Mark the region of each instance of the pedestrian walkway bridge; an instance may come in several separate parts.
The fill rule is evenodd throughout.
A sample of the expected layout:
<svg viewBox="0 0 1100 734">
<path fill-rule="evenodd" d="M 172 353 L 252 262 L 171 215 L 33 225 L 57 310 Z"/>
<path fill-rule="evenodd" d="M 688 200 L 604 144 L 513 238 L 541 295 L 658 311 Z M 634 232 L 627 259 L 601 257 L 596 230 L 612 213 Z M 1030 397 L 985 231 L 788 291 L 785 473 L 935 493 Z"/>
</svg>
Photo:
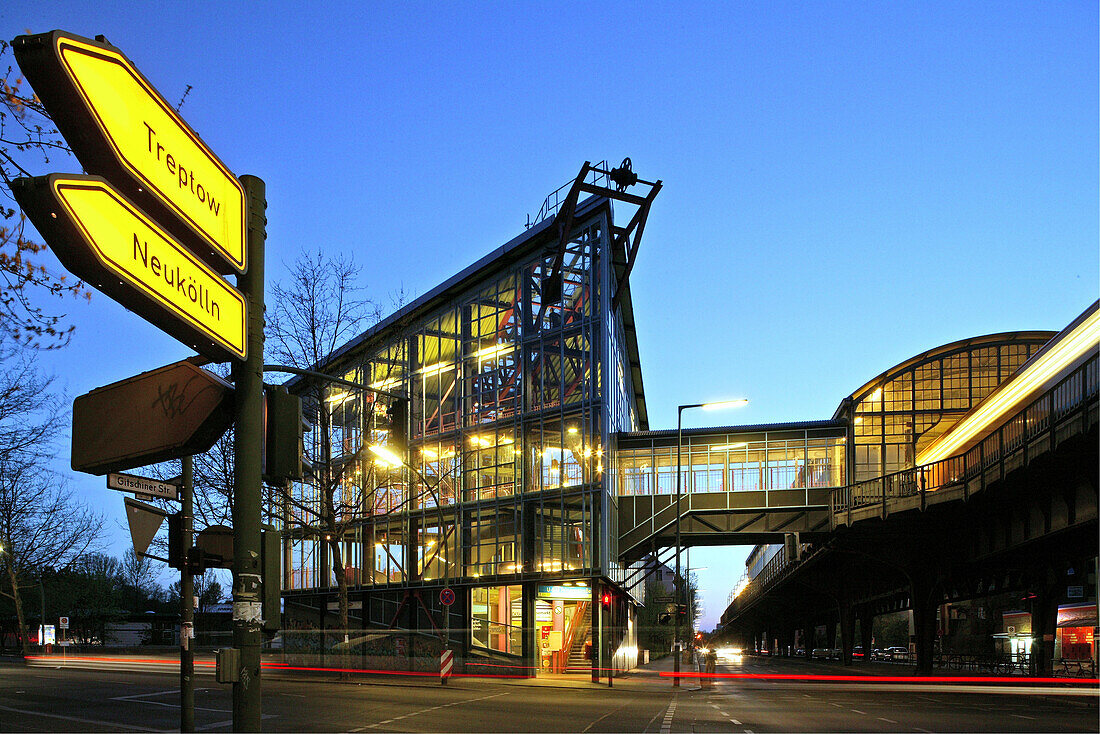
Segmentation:
<svg viewBox="0 0 1100 734">
<path fill-rule="evenodd" d="M 857 522 L 969 498 L 1019 468 L 1071 441 L 1096 432 L 1100 311 L 1095 303 L 934 441 L 918 453 L 915 467 L 848 484 L 852 432 L 847 419 L 735 427 L 624 433 L 617 436 L 616 515 L 619 559 L 631 562 L 676 542 L 678 481 L 681 546 L 780 543 L 786 533 L 823 534 Z M 682 468 L 677 480 L 677 446 Z"/>
<path fill-rule="evenodd" d="M 781 541 L 783 533 L 829 531 L 829 505 L 833 490 L 844 484 L 846 423 L 842 421 L 817 421 L 809 422 L 684 430 L 680 445 L 682 468 L 680 475 L 681 545 L 723 545 Z M 634 560 L 676 541 L 677 431 L 620 433 L 617 440 L 618 471 L 616 494 L 620 560 Z"/>
</svg>

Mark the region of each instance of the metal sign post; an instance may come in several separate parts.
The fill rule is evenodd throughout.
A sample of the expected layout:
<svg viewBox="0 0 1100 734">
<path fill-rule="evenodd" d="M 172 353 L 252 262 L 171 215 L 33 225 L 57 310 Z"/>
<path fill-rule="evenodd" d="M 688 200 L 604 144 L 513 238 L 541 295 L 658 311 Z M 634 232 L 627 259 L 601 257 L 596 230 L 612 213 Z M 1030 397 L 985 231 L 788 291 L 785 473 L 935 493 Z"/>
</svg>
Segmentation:
<svg viewBox="0 0 1100 734">
<path fill-rule="evenodd" d="M 194 592 L 194 580 L 186 563 L 181 572 L 180 684 L 181 688 L 181 732 L 195 732 L 194 693 L 194 644 L 193 640 L 194 620 L 193 598 Z M 182 459 L 182 484 L 180 488 L 180 494 L 182 517 L 182 547 L 184 558 L 188 558 L 188 552 L 192 545 L 193 521 L 193 458 L 185 455 Z"/>
<path fill-rule="evenodd" d="M 233 364 L 235 399 L 234 492 L 232 515 L 234 535 L 233 588 L 233 644 L 239 655 L 238 675 L 233 685 L 233 727 L 235 731 L 261 731 L 261 707 L 260 652 L 262 636 L 261 498 L 263 438 L 263 382 L 264 246 L 266 235 L 265 183 L 257 177 L 245 175 L 240 180 L 246 192 L 248 272 L 237 277 L 237 286 L 248 302 L 248 332 L 247 360 Z"/>
<path fill-rule="evenodd" d="M 233 363 L 235 431 L 233 522 L 233 648 L 224 659 L 236 661 L 224 675 L 233 682 L 233 726 L 235 731 L 261 731 L 260 651 L 263 613 L 260 516 L 263 440 L 263 364 L 265 185 L 258 177 L 233 175 L 119 49 L 100 36 L 92 40 L 58 30 L 14 39 L 12 45 L 17 61 L 78 160 L 92 176 L 52 175 L 11 181 L 14 197 L 65 267 L 119 303 L 213 361 Z M 172 384 L 172 390 L 157 382 L 154 399 L 123 401 L 106 389 L 85 395 L 75 403 L 73 469 L 95 473 L 114 472 L 205 451 L 227 427 L 217 415 L 224 411 L 225 390 L 205 391 L 211 402 L 201 411 Z M 126 498 L 135 547 L 147 544 L 166 513 Z M 193 529 L 190 479 L 188 475 L 183 540 L 189 546 Z M 181 689 L 194 680 L 183 661 L 191 651 L 190 635 L 181 639 Z M 193 729 L 193 699 L 183 690 L 182 729 Z M 142 421 L 159 409 L 165 416 L 147 424 L 157 426 L 158 435 L 149 436 Z M 192 597 L 184 560 L 182 597 Z M 220 277 L 225 273 L 237 273 L 237 290 Z M 104 416 L 117 419 L 104 426 Z"/>
</svg>

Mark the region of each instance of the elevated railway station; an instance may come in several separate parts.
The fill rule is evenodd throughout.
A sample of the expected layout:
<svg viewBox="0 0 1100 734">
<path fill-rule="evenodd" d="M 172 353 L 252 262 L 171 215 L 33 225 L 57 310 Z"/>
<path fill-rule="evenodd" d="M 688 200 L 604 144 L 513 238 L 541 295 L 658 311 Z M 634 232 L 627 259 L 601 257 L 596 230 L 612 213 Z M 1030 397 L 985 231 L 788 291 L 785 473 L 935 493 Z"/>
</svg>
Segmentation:
<svg viewBox="0 0 1100 734">
<path fill-rule="evenodd" d="M 929 670 L 935 660 L 1002 657 L 1033 673 L 1051 673 L 1055 659 L 1095 661 L 1097 529 L 1097 414 L 1100 317 L 1095 303 L 1075 321 L 1040 345 L 1027 335 L 1029 356 L 926 442 L 916 441 L 907 464 L 876 476 L 856 473 L 857 481 L 831 491 L 828 534 L 774 546 L 750 582 L 733 597 L 721 620 L 724 628 L 751 646 L 785 655 L 797 649 L 839 649 L 841 660 L 850 665 L 854 646 L 870 652 L 874 616 L 900 610 L 912 611 L 911 652 L 919 670 Z M 839 410 L 855 416 L 856 446 L 863 421 L 877 417 L 889 424 L 888 404 L 896 377 L 886 375 L 871 382 Z M 862 410 L 867 395 L 881 395 L 869 412 Z M 1063 644 L 1062 624 L 1078 632 Z M 970 388 L 983 377 L 970 372 Z M 868 443 L 883 445 L 886 432 Z M 906 379 L 914 393 L 922 386 Z M 853 636 L 857 619 L 862 635 Z"/>
<path fill-rule="evenodd" d="M 626 160 L 618 167 L 585 164 L 577 178 L 554 193 L 526 231 L 336 350 L 315 370 L 341 378 L 340 384 L 299 376 L 288 385 L 304 399 L 312 428 L 307 437 L 314 475 L 294 487 L 294 500 L 280 508 L 284 557 L 285 651 L 289 660 L 308 663 L 332 654 L 365 668 L 436 671 L 441 652 L 453 649 L 456 672 L 529 675 L 582 674 L 597 679 L 638 664 L 638 610 L 668 600 L 646 598 L 646 580 L 663 570 L 679 546 L 759 545 L 776 549 L 723 615 L 724 630 L 751 645 L 772 645 L 823 624 L 840 622 L 846 651 L 852 648 L 852 619 L 912 605 L 926 644 L 933 606 L 981 588 L 1035 592 L 1036 628 L 1046 625 L 1067 568 L 1089 579 L 1082 593 L 1095 601 L 1096 513 L 1096 305 L 1084 315 L 1090 334 L 1023 331 L 976 337 L 926 351 L 869 381 L 842 401 L 833 417 L 780 424 L 653 431 L 649 425 L 629 280 L 650 208 L 662 184 L 639 179 Z M 302 518 L 328 513 L 337 533 L 318 531 Z M 1046 354 L 1064 360 L 1069 339 L 1078 356 L 1054 369 Z M 1043 382 L 1020 389 L 1033 367 Z"/>
</svg>

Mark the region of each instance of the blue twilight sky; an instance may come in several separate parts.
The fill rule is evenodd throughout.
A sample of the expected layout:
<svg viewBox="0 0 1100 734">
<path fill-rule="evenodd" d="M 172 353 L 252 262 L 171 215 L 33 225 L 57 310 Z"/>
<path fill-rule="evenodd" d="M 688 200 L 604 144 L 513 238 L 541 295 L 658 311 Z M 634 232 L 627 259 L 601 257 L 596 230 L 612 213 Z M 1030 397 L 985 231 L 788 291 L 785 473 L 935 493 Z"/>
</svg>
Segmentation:
<svg viewBox="0 0 1100 734">
<path fill-rule="evenodd" d="M 61 28 L 88 36 L 104 33 L 173 102 L 192 86 L 182 114 L 235 172 L 259 175 L 268 183 L 268 281 L 279 279 L 301 246 L 353 252 L 375 297 L 386 299 L 399 287 L 417 296 L 517 234 L 548 193 L 574 176 L 584 160 L 631 158 L 641 177 L 665 181 L 648 222 L 632 285 L 651 426 L 674 427 L 677 404 L 747 395 L 752 403 L 736 413 L 685 415 L 686 423 L 750 423 L 829 418 L 842 398 L 879 372 L 923 350 L 969 336 L 1016 329 L 1060 329 L 1098 297 L 1098 23 L 1096 2 L 686 3 L 384 3 L 62 2 L 7 0 L 0 8 L 2 37 Z M 72 395 L 187 356 L 188 350 L 98 294 L 90 305 L 67 305 L 78 332 L 70 347 L 45 359 Z M 746 549 L 693 550 L 705 596 L 705 628 L 713 625 L 742 569 Z M 122 524 L 122 500 L 99 479 L 75 476 L 74 488 Z M 120 528 L 116 553 L 129 542 Z"/>
</svg>

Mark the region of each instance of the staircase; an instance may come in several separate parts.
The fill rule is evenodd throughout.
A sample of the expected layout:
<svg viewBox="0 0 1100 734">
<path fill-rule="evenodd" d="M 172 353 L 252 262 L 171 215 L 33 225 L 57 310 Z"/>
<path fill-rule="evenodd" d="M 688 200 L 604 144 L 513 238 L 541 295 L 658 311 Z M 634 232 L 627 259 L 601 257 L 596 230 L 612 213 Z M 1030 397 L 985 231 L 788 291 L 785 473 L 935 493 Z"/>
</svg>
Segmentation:
<svg viewBox="0 0 1100 734">
<path fill-rule="evenodd" d="M 584 657 L 585 644 L 588 639 L 591 626 L 591 610 L 589 604 L 584 603 L 578 611 L 579 617 L 574 618 L 573 625 L 573 637 L 566 664 L 566 672 L 572 673 L 587 672 L 591 669 L 591 660 Z"/>
</svg>

